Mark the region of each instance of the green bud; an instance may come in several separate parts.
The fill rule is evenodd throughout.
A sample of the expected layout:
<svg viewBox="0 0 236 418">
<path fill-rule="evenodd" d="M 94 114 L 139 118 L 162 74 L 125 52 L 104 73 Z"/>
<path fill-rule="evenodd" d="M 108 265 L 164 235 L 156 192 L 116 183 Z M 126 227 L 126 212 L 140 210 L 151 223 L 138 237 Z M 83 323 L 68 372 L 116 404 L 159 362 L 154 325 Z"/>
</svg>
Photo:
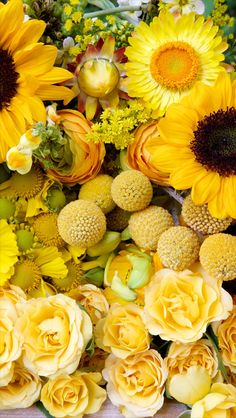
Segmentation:
<svg viewBox="0 0 236 418">
<path fill-rule="evenodd" d="M 126 241 L 130 239 L 131 239 L 131 235 L 130 234 L 129 229 L 127 226 L 121 233 L 121 241 Z"/>
<path fill-rule="evenodd" d="M 139 257 L 134 255 L 127 255 L 127 257 L 132 264 L 133 268 L 131 272 L 127 283 L 128 287 L 132 289 L 141 288 L 145 286 L 149 281 L 152 266 L 150 261 L 147 258 L 140 256 Z"/>
<path fill-rule="evenodd" d="M 107 231 L 104 236 L 103 239 L 98 242 L 98 243 L 91 247 L 87 249 L 87 255 L 91 257 L 94 257 L 110 253 L 118 246 L 121 240 L 121 235 L 119 232 L 111 231 Z"/>
<path fill-rule="evenodd" d="M 97 286 L 97 287 L 101 287 L 103 284 L 104 275 L 104 271 L 102 268 L 98 267 L 96 268 L 94 268 L 85 273 L 85 276 L 86 278 L 89 282 L 90 283 Z"/>
<path fill-rule="evenodd" d="M 105 268 L 106 265 L 109 257 L 110 256 L 109 254 L 105 254 L 93 260 L 85 262 L 82 263 L 82 269 L 85 271 L 87 271 L 97 267 Z"/>
<path fill-rule="evenodd" d="M 112 283 L 111 288 L 118 296 L 127 301 L 132 301 L 136 300 L 137 296 L 135 292 L 128 287 L 123 283 L 118 275 L 117 271 L 112 280 Z"/>
</svg>

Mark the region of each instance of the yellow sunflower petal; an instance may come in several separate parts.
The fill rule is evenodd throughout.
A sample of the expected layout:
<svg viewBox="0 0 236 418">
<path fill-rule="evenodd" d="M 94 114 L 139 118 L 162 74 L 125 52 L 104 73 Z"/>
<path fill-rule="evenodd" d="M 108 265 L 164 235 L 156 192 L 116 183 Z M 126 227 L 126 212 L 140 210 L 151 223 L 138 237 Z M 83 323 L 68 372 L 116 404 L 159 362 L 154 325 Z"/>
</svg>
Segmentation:
<svg viewBox="0 0 236 418">
<path fill-rule="evenodd" d="M 41 75 L 37 78 L 39 79 L 41 83 L 46 84 L 59 83 L 69 79 L 73 77 L 72 76 L 71 72 L 70 72 L 65 69 L 61 68 L 56 68 L 56 67 L 48 71 L 44 74 Z"/>
<path fill-rule="evenodd" d="M 171 173 L 170 180 L 169 179 L 170 184 L 178 190 L 191 188 L 194 183 L 199 179 L 197 178 L 201 178 L 203 169 L 201 165 L 197 163 L 196 163 L 193 158 L 192 160 L 186 161 L 181 165 L 183 166 L 175 170 Z"/>
<path fill-rule="evenodd" d="M 195 181 L 192 187 L 191 195 L 193 202 L 197 205 L 202 205 L 208 202 L 214 198 L 218 192 L 219 191 L 221 182 L 219 174 L 214 172 L 204 172 L 204 170 L 202 170 L 202 176 L 198 177 L 197 181 Z"/>
<path fill-rule="evenodd" d="M 221 218 L 225 218 L 231 215 L 228 210 L 227 206 L 227 202 L 224 200 L 228 193 L 232 192 L 230 191 L 226 188 L 225 187 L 224 179 L 222 179 L 221 182 L 220 189 L 219 189 L 217 194 L 213 197 L 213 199 L 208 202 L 208 209 L 212 216 L 221 219 Z"/>
<path fill-rule="evenodd" d="M 34 76 L 38 76 L 50 71 L 55 61 L 57 55 L 57 51 L 56 47 L 48 45 L 38 44 L 31 44 L 19 51 L 14 54 L 14 59 L 18 72 L 28 73 Z"/>
<path fill-rule="evenodd" d="M 74 96 L 73 92 L 69 89 L 65 87 L 61 86 L 57 86 L 45 84 L 41 84 L 37 91 L 37 95 L 43 100 L 63 100 L 65 105 L 66 104 L 74 97 Z"/>
<path fill-rule="evenodd" d="M 12 37 L 17 36 L 17 31 L 21 26 L 24 18 L 23 5 L 21 0 L 12 0 L 7 2 L 5 6 L 1 8 L 0 13 L 0 44 L 1 48 L 7 48 L 8 44 L 12 39 Z"/>
<path fill-rule="evenodd" d="M 17 36 L 13 37 L 13 38 L 9 44 L 8 48 L 13 54 L 17 49 L 21 49 L 24 48 L 33 43 L 37 42 L 40 38 L 45 30 L 46 24 L 44 21 L 34 20 L 29 20 L 23 24 L 18 32 Z"/>
</svg>

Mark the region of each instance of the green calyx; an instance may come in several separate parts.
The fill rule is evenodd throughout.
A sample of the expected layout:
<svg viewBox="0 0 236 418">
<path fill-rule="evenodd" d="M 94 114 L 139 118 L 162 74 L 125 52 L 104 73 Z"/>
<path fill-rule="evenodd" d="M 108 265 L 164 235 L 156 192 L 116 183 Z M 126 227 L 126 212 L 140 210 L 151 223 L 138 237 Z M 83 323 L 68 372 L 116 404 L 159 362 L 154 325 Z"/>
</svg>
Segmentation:
<svg viewBox="0 0 236 418">
<path fill-rule="evenodd" d="M 34 240 L 34 235 L 32 231 L 30 230 L 22 229 L 20 229 L 16 231 L 17 244 L 20 251 L 22 252 L 26 252 L 33 248 Z"/>
<path fill-rule="evenodd" d="M 0 219 L 9 219 L 14 216 L 16 210 L 16 206 L 14 201 L 10 200 L 7 198 L 2 197 L 1 199 L 0 197 Z"/>
<path fill-rule="evenodd" d="M 65 206 L 66 202 L 66 197 L 64 193 L 60 188 L 54 186 L 49 189 L 45 202 L 51 212 L 58 212 Z"/>
</svg>

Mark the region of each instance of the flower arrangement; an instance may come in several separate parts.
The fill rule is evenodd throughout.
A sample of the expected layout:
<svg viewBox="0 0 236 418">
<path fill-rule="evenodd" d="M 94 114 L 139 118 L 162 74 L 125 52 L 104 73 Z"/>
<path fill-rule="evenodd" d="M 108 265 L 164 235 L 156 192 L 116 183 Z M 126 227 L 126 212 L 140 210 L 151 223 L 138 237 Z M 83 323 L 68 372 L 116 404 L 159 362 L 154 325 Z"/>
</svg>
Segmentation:
<svg viewBox="0 0 236 418">
<path fill-rule="evenodd" d="M 88 413 L 98 417 L 106 399 L 126 418 L 157 416 L 163 418 L 162 408 L 167 398 L 182 404 L 185 410 L 177 418 L 236 418 L 236 412 L 236 136 L 236 103 L 235 2 L 220 0 L 45 0 L 8 0 L 0 4 L 0 332 L 0 415 L 18 408 L 28 408 L 34 404 L 48 417 L 82 417 Z"/>
</svg>

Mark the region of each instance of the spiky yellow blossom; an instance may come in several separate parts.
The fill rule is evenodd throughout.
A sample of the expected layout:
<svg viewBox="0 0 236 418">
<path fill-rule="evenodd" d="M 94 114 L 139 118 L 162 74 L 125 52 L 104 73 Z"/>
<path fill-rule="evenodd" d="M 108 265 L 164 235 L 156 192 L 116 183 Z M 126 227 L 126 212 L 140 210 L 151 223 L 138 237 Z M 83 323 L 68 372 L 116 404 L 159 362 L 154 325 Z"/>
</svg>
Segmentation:
<svg viewBox="0 0 236 418">
<path fill-rule="evenodd" d="M 158 242 L 160 235 L 170 227 L 174 226 L 174 221 L 172 217 L 166 209 L 152 205 L 147 208 L 141 211 L 136 212 L 131 215 L 129 222 L 129 229 L 131 236 L 134 241 L 139 247 L 143 249 L 156 251 Z"/>
<path fill-rule="evenodd" d="M 181 16 L 176 21 L 171 13 L 163 11 L 153 20 L 149 26 L 144 22 L 140 22 L 129 41 L 130 44 L 125 53 L 130 61 L 126 64 L 127 76 L 126 82 L 128 93 L 131 97 L 139 97 L 143 98 L 147 106 L 155 110 L 156 115 L 163 114 L 169 105 L 174 102 L 178 102 L 182 96 L 189 94 L 191 90 L 197 81 L 201 81 L 206 84 L 213 84 L 218 76 L 219 72 L 224 70 L 219 64 L 224 58 L 222 52 L 226 49 L 227 44 L 223 42 L 221 37 L 216 35 L 218 27 L 213 25 L 211 20 L 204 21 L 204 16 L 196 17 L 195 13 Z"/>
<path fill-rule="evenodd" d="M 185 198 L 182 206 L 182 210 L 181 214 L 184 222 L 190 227 L 194 230 L 199 232 L 203 234 L 213 234 L 218 233 L 227 229 L 230 224 L 231 224 L 232 220 L 231 218 L 219 219 L 216 218 L 211 215 L 208 209 L 207 204 L 201 205 L 195 205 L 190 195 Z"/>
<path fill-rule="evenodd" d="M 58 226 L 59 232 L 64 241 L 71 245 L 76 245 L 85 248 L 91 247 L 101 240 L 106 230 L 106 219 L 101 209 L 92 201 L 78 200 L 69 203 L 60 211 L 58 218 Z"/>
<path fill-rule="evenodd" d="M 61 255 L 56 247 L 48 247 L 46 248 L 42 248 L 34 249 L 31 253 L 29 258 L 23 257 L 16 263 L 15 268 L 14 274 L 10 277 L 10 283 L 20 287 L 27 293 L 31 292 L 31 290 L 36 289 L 41 286 L 41 281 L 44 276 L 51 278 L 55 278 L 62 279 L 66 276 L 68 271 L 66 266 Z"/>
<path fill-rule="evenodd" d="M 107 224 L 107 228 L 110 230 L 115 231 L 121 231 L 123 230 L 128 226 L 128 222 L 131 215 L 131 213 L 127 211 L 125 211 L 117 206 L 117 207 L 106 215 Z"/>
<path fill-rule="evenodd" d="M 84 273 L 82 269 L 82 262 L 76 263 L 72 260 L 69 260 L 66 264 L 68 271 L 67 275 L 63 278 L 52 278 L 52 283 L 58 291 L 59 292 L 67 292 L 71 290 L 72 289 L 76 289 L 80 285 L 86 283 L 86 281 L 84 277 Z"/>
<path fill-rule="evenodd" d="M 7 222 L 5 219 L 1 219 L 0 222 L 0 286 L 4 285 L 4 284 L 14 272 L 14 265 L 18 259 L 17 257 L 19 253 L 17 245 L 16 237 L 12 230 L 11 226 Z"/>
<path fill-rule="evenodd" d="M 210 236 L 206 238 L 201 246 L 200 251 L 200 261 L 203 267 L 207 272 L 209 274 L 217 279 L 228 281 L 229 280 L 234 280 L 236 277 L 236 237 L 226 234 L 222 233 L 218 233 Z"/>
<path fill-rule="evenodd" d="M 25 217 L 31 217 L 36 215 L 43 211 L 47 212 L 48 208 L 44 201 L 47 195 L 47 191 L 53 183 L 53 180 L 46 177 L 40 168 L 35 166 L 26 174 L 22 175 L 14 172 L 10 179 L 6 181 L 0 185 L 0 196 L 5 197 L 9 196 L 18 199 L 19 204 L 25 205 Z"/>
<path fill-rule="evenodd" d="M 42 100 L 70 100 L 72 96 L 71 91 L 65 87 L 55 86 L 53 84 L 62 82 L 71 78 L 71 73 L 64 69 L 53 67 L 57 54 L 57 50 L 55 46 L 38 43 L 39 39 L 45 30 L 46 24 L 42 21 L 31 19 L 24 22 L 24 15 L 23 2 L 20 0 L 10 0 L 4 6 L 1 2 L 0 13 L 0 60 L 1 64 L 0 73 L 0 123 L 1 127 L 0 136 L 0 161 L 5 161 L 6 155 L 8 148 L 17 145 L 21 136 L 26 130 L 27 123 L 32 125 L 37 120 L 45 121 L 46 117 L 46 112 Z"/>
<path fill-rule="evenodd" d="M 58 215 L 54 213 L 43 213 L 33 218 L 32 222 L 32 226 L 37 237 L 40 242 L 46 247 L 55 246 L 59 248 L 63 246 L 65 243 L 61 237 L 59 233 L 57 223 Z"/>
<path fill-rule="evenodd" d="M 136 170 L 127 170 L 119 174 L 113 181 L 111 189 L 112 197 L 117 206 L 129 212 L 141 210 L 147 207 L 151 201 L 153 193 L 152 185 L 148 178 L 142 173 Z"/>
<path fill-rule="evenodd" d="M 187 227 L 181 226 L 174 226 L 162 233 L 158 241 L 157 250 L 158 254 L 163 265 L 174 270 L 180 271 L 190 267 L 198 258 L 199 255 L 200 245 L 199 239 L 196 233 Z"/>
<path fill-rule="evenodd" d="M 111 176 L 104 174 L 100 174 L 93 179 L 87 182 L 81 186 L 79 193 L 79 199 L 88 200 L 93 201 L 103 212 L 105 214 L 109 213 L 113 209 L 115 208 L 115 204 L 112 198 L 111 193 L 111 187 L 113 180 Z"/>
<path fill-rule="evenodd" d="M 211 215 L 217 218 L 236 217 L 236 161 L 235 157 L 236 147 L 236 136 L 235 131 L 236 109 L 235 95 L 236 91 L 236 81 L 231 82 L 229 74 L 224 73 L 219 76 L 214 87 L 199 83 L 195 86 L 190 95 L 182 99 L 180 103 L 172 105 L 167 111 L 166 116 L 159 121 L 158 127 L 163 143 L 157 143 L 153 150 L 151 158 L 152 163 L 156 168 L 170 173 L 169 184 L 178 190 L 191 189 L 191 195 L 193 202 L 197 205 L 208 204 L 208 209 Z"/>
</svg>

